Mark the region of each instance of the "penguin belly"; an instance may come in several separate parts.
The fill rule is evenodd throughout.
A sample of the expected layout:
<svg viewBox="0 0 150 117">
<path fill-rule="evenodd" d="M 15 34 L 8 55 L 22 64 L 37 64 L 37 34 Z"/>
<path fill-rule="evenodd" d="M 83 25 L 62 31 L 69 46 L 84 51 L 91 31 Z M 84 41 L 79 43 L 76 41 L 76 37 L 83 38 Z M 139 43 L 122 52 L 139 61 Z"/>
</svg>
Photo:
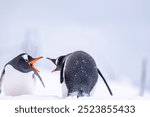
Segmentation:
<svg viewBox="0 0 150 117">
<path fill-rule="evenodd" d="M 65 82 L 63 82 L 61 86 L 62 90 L 62 97 L 64 98 L 68 96 L 68 89 Z"/>
<path fill-rule="evenodd" d="M 24 95 L 33 94 L 35 90 L 35 86 L 36 82 L 35 83 L 35 78 L 32 78 L 33 72 L 23 73 L 17 70 L 10 65 L 7 65 L 5 68 L 5 73 L 2 83 L 2 90 L 4 94 L 4 95 L 9 96 L 15 96 Z"/>
</svg>

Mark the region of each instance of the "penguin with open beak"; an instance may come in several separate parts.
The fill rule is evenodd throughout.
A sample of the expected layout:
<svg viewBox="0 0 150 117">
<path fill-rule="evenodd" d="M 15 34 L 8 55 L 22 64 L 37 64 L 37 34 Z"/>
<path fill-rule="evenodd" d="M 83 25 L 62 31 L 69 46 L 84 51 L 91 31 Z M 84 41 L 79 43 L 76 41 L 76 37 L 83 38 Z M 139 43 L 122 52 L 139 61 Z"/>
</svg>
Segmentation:
<svg viewBox="0 0 150 117">
<path fill-rule="evenodd" d="M 37 76 L 38 77 L 40 81 L 44 88 L 45 86 L 38 72 L 40 71 L 38 69 L 34 67 L 34 63 L 42 58 L 44 57 L 42 57 L 34 58 L 29 55 L 26 53 L 22 53 L 10 61 L 5 65 L 3 70 L 1 74 L 0 81 L 0 92 L 2 92 L 3 90 L 4 95 L 11 96 L 15 96 L 24 95 L 33 94 L 35 89 L 36 81 L 35 76 Z"/>
<path fill-rule="evenodd" d="M 97 82 L 98 78 L 98 74 L 100 75 L 106 85 L 108 89 L 110 94 L 113 95 L 111 90 L 104 77 L 100 71 L 97 67 L 94 59 L 87 53 L 83 51 L 76 51 L 72 53 L 69 53 L 71 54 L 61 56 L 56 59 L 46 58 L 52 61 L 56 66 L 56 69 L 55 69 L 51 72 L 60 71 L 60 83 L 62 83 L 64 82 L 67 88 L 67 91 L 66 89 L 64 90 L 68 92 L 67 93 L 62 95 L 69 96 L 77 96 L 77 98 L 80 97 L 86 96 L 90 96 L 90 93 L 91 91 L 94 87 Z M 66 93 L 66 92 L 62 92 L 65 93 Z"/>
</svg>

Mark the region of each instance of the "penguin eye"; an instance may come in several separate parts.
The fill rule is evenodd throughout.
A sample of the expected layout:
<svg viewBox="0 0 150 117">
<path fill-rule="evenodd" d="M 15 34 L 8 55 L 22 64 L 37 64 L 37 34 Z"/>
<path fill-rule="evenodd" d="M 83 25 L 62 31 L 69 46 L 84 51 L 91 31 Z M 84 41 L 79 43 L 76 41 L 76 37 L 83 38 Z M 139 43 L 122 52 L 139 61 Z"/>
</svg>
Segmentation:
<svg viewBox="0 0 150 117">
<path fill-rule="evenodd" d="M 28 62 L 27 58 L 26 60 L 25 58 L 25 62 Z"/>
<path fill-rule="evenodd" d="M 24 55 L 22 56 L 25 61 L 26 62 L 30 61 L 28 59 L 28 55 Z"/>
</svg>

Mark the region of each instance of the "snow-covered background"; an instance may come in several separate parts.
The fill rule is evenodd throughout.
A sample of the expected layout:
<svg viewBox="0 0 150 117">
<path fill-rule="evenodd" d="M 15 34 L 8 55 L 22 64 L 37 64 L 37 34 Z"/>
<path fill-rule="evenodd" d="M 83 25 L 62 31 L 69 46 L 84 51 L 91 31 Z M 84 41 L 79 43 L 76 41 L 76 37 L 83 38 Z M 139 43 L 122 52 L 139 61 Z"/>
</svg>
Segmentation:
<svg viewBox="0 0 150 117">
<path fill-rule="evenodd" d="M 40 56 L 56 58 L 57 57 L 78 50 L 83 50 L 92 55 L 96 62 L 98 67 L 105 77 L 114 93 L 114 96 L 118 98 L 138 98 L 140 92 L 143 67 L 142 66 L 143 60 L 147 61 L 145 72 L 146 76 L 144 97 L 150 97 L 150 66 L 149 62 L 150 58 L 150 45 L 149 47 L 150 39 L 150 0 L 85 0 L 12 0 L 0 0 L 0 70 L 2 71 L 4 64 L 22 52 L 26 52 L 30 54 L 34 57 Z M 37 97 L 47 98 L 54 97 L 61 97 L 61 87 L 59 83 L 59 73 L 53 73 L 49 72 L 55 67 L 52 63 L 45 59 L 43 59 L 37 63 L 38 68 L 41 69 L 41 74 L 46 85 L 45 90 L 37 81 Z M 110 97 L 106 88 L 101 78 L 97 84 L 94 96 L 94 98 L 105 98 Z"/>
</svg>

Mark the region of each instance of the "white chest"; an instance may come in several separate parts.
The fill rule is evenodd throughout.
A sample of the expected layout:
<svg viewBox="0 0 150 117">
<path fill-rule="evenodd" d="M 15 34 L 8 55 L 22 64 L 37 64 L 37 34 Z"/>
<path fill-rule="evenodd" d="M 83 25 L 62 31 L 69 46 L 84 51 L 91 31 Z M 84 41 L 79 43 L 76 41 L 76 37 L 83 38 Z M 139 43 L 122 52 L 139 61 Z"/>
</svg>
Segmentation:
<svg viewBox="0 0 150 117">
<path fill-rule="evenodd" d="M 12 96 L 23 95 L 29 94 L 33 94 L 35 89 L 35 80 L 36 79 L 32 78 L 33 72 L 25 73 L 21 73 L 23 72 L 18 71 L 11 66 L 12 65 L 7 65 L 5 68 L 5 73 L 2 83 L 2 90 L 4 93 L 4 95 Z"/>
</svg>

